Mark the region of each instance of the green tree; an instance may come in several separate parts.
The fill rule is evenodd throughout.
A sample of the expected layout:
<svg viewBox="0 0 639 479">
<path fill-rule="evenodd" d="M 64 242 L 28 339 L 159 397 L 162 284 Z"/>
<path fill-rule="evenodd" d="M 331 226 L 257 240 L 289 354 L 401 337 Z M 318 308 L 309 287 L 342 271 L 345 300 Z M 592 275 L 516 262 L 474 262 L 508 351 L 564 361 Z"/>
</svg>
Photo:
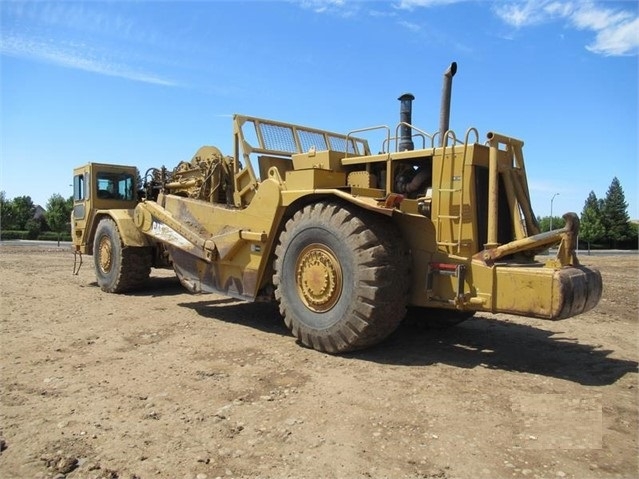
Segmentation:
<svg viewBox="0 0 639 479">
<path fill-rule="evenodd" d="M 12 227 L 18 230 L 26 230 L 28 221 L 34 218 L 35 212 L 35 206 L 30 196 L 21 196 L 13 199 L 12 204 Z"/>
<path fill-rule="evenodd" d="M 583 210 L 581 214 L 580 229 L 579 237 L 588 243 L 588 251 L 590 254 L 590 246 L 592 242 L 600 241 L 605 238 L 606 231 L 602 221 L 602 214 L 600 206 L 601 204 L 592 190 L 585 202 Z"/>
<path fill-rule="evenodd" d="M 41 218 L 34 218 L 36 217 L 28 219 L 24 227 L 28 234 L 27 237 L 33 240 L 37 239 L 43 228 L 43 223 Z"/>
<path fill-rule="evenodd" d="M 66 200 L 59 194 L 54 194 L 48 199 L 45 217 L 50 229 L 58 234 L 58 246 L 60 241 L 60 237 L 63 232 L 70 232 L 70 218 L 72 207 L 72 198 L 66 199 Z"/>
<path fill-rule="evenodd" d="M 9 230 L 13 229 L 13 201 L 7 199 L 4 191 L 0 191 L 0 229 L 5 230 Z"/>
<path fill-rule="evenodd" d="M 537 217 L 538 224 L 541 232 L 546 232 L 550 231 L 550 216 L 546 216 L 544 217 Z M 552 216 L 552 230 L 563 228 L 565 225 L 565 221 L 562 217 Z"/>
<path fill-rule="evenodd" d="M 602 213 L 602 222 L 606 232 L 606 238 L 616 247 L 618 243 L 630 238 L 632 234 L 629 223 L 629 217 L 627 211 L 627 205 L 624 194 L 618 178 L 614 177 L 612 181 L 605 198 L 603 202 Z"/>
<path fill-rule="evenodd" d="M 630 233 L 630 238 L 629 245 L 630 243 L 632 249 L 639 249 L 639 224 L 635 222 L 631 222 L 629 223 Z"/>
</svg>

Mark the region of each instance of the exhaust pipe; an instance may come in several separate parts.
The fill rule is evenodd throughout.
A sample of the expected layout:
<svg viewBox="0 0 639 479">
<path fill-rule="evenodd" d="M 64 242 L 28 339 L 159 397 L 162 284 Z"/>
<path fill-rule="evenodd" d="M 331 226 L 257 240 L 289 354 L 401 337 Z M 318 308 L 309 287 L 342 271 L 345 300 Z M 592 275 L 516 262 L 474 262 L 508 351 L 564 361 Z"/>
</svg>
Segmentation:
<svg viewBox="0 0 639 479">
<path fill-rule="evenodd" d="M 444 135 L 449 130 L 450 111 L 451 99 L 452 79 L 457 70 L 457 63 L 453 61 L 444 74 L 440 113 L 440 121 L 439 125 L 440 141 L 440 147 L 444 145 L 445 139 Z"/>
<path fill-rule="evenodd" d="M 406 93 L 397 98 L 400 102 L 400 139 L 398 147 L 399 152 L 400 151 L 414 150 L 414 145 L 412 139 L 412 130 L 410 126 L 412 123 L 412 101 L 416 98 L 411 93 Z"/>
</svg>

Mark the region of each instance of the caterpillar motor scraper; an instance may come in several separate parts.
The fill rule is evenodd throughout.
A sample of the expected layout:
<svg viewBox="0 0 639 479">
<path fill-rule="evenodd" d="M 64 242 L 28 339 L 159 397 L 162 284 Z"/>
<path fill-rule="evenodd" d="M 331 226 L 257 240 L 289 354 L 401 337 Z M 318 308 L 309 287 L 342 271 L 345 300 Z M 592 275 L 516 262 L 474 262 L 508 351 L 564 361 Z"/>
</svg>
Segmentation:
<svg viewBox="0 0 639 479">
<path fill-rule="evenodd" d="M 565 214 L 566 227 L 541 234 L 531 206 L 521 140 L 490 131 L 483 140 L 473 127 L 460 138 L 448 128 L 451 83 L 457 67 L 454 62 L 445 72 L 439 130 L 432 135 L 412 124 L 412 94 L 400 96 L 400 120 L 395 127 L 379 126 L 343 134 L 237 114 L 233 118 L 234 156 L 226 156 L 214 146 L 201 147 L 189 162 L 180 162 L 174 170 L 150 169 L 140 185 L 136 167 L 90 163 L 74 170 L 73 240 L 76 253 L 93 255 L 97 282 L 104 292 L 121 293 L 143 286 L 153 268 L 172 268 L 190 292 L 214 292 L 249 301 L 275 299 L 286 324 L 303 345 L 333 354 L 368 347 L 383 340 L 400 324 L 408 309 L 423 322 L 458 323 L 477 312 L 513 314 L 555 320 L 577 315 L 593 308 L 601 297 L 602 283 L 599 271 L 580 265 L 575 251 L 580 220 L 573 212 Z M 535 260 L 536 254 L 558 245 L 557 255 L 542 263 Z M 379 153 L 372 153 L 366 138 L 375 135 L 383 139 Z"/>
</svg>

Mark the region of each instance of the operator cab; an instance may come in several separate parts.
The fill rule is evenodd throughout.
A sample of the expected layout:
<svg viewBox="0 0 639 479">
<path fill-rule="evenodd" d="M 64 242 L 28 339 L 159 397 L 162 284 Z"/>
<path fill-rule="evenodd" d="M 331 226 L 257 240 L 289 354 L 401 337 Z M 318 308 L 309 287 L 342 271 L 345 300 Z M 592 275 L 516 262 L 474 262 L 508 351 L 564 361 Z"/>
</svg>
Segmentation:
<svg viewBox="0 0 639 479">
<path fill-rule="evenodd" d="M 96 163 L 90 163 L 74 169 L 73 184 L 73 194 L 74 204 L 71 219 L 73 233 L 72 237 L 75 249 L 86 254 L 90 254 L 91 245 L 89 233 L 96 223 L 95 219 L 99 214 L 99 210 L 128 209 L 134 209 L 138 201 L 137 182 L 138 173 L 135 167 L 119 165 L 112 165 Z"/>
</svg>

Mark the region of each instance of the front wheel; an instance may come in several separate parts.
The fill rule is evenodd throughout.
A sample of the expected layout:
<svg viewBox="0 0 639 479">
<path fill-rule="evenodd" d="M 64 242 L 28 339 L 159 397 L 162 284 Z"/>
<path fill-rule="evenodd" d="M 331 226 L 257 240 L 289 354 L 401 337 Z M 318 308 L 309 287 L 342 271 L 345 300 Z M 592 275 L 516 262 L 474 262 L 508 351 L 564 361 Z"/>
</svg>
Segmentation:
<svg viewBox="0 0 639 479">
<path fill-rule="evenodd" d="M 111 218 L 104 218 L 98 224 L 94 238 L 93 254 L 97 283 L 103 291 L 111 293 L 120 293 L 138 288 L 146 282 L 150 274 L 152 259 L 150 249 L 145 247 L 127 247 L 123 245 L 117 225 Z"/>
<path fill-rule="evenodd" d="M 276 297 L 286 324 L 302 344 L 323 352 L 336 353 L 366 348 L 380 342 L 395 330 L 404 317 L 408 295 L 409 275 L 408 253 L 401 236 L 390 220 L 358 209 L 351 205 L 320 201 L 297 212 L 287 223 L 276 249 L 274 282 Z"/>
</svg>

